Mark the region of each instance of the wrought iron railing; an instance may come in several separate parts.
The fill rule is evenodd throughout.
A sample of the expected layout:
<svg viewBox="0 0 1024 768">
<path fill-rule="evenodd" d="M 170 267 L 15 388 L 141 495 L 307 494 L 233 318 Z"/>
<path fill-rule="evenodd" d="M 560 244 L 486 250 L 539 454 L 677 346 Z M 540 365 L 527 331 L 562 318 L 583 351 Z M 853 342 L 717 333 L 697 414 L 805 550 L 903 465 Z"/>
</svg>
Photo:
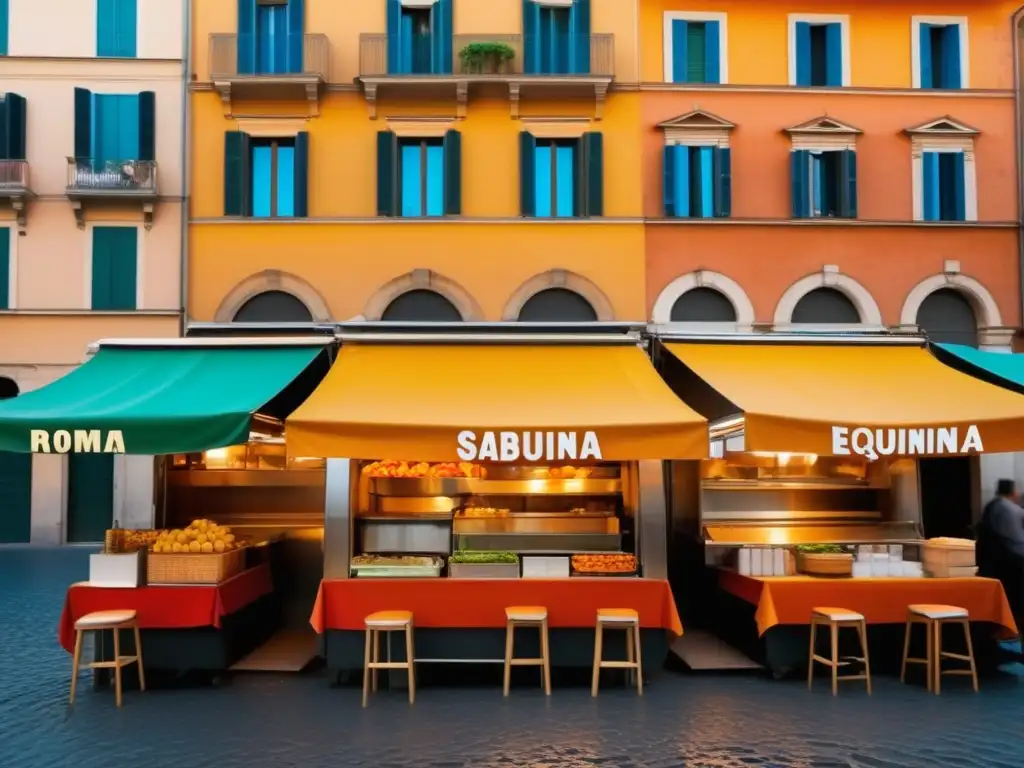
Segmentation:
<svg viewBox="0 0 1024 768">
<path fill-rule="evenodd" d="M 68 158 L 67 190 L 71 191 L 115 193 L 122 192 L 126 194 L 151 193 L 155 194 L 157 189 L 157 170 L 155 161 L 125 160 L 113 161 L 88 158 Z"/>
<path fill-rule="evenodd" d="M 253 66 L 239 67 L 239 47 L 252 46 L 255 53 L 257 42 L 247 35 L 220 33 L 210 34 L 210 68 L 211 76 L 214 80 L 241 76 L 252 77 L 264 76 L 269 77 L 293 75 L 315 75 L 326 80 L 329 73 L 329 41 L 326 35 L 319 33 L 302 35 L 302 71 L 294 71 L 287 66 L 261 66 L 257 56 L 253 55 Z"/>
<path fill-rule="evenodd" d="M 27 160 L 6 160 L 0 159 L 0 189 L 29 189 L 29 166 Z"/>
</svg>

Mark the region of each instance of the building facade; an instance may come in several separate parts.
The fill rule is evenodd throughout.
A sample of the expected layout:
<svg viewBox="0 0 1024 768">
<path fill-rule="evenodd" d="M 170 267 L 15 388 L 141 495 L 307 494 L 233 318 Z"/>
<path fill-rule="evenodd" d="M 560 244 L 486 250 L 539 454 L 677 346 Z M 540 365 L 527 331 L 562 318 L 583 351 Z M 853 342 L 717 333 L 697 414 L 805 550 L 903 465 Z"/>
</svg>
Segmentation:
<svg viewBox="0 0 1024 768">
<path fill-rule="evenodd" d="M 45 385 L 85 361 L 89 343 L 103 337 L 174 336 L 180 333 L 182 300 L 184 74 L 185 8 L 181 0 L 0 0 L 0 309 L 0 397 L 9 397 Z M 81 455 L 69 460 L 61 456 L 0 455 L 0 495 L 5 501 L 0 522 L 0 542 L 58 543 L 97 540 L 130 498 L 133 508 L 149 508 L 152 492 L 152 458 Z"/>
</svg>

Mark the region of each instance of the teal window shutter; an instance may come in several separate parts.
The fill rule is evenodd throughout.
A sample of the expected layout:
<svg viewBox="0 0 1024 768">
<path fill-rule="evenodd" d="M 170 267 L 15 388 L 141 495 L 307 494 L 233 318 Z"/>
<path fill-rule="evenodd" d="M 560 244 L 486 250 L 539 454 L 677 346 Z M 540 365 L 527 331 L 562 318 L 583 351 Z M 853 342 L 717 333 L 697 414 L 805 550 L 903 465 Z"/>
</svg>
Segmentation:
<svg viewBox="0 0 1024 768">
<path fill-rule="evenodd" d="M 940 153 L 932 152 L 922 152 L 922 188 L 923 220 L 928 221 L 936 221 L 940 219 L 939 157 Z"/>
<path fill-rule="evenodd" d="M 287 73 L 299 74 L 304 72 L 304 0 L 287 0 Z"/>
<path fill-rule="evenodd" d="M 585 206 L 582 212 L 584 216 L 603 216 L 603 135 L 598 132 L 586 132 L 582 137 L 583 156 L 586 170 Z"/>
<path fill-rule="evenodd" d="M 942 39 L 942 77 L 941 88 L 958 89 L 962 87 L 962 76 L 960 64 L 960 27 L 957 23 L 945 26 L 941 31 Z"/>
<path fill-rule="evenodd" d="M 676 170 L 675 167 L 674 145 L 666 145 L 663 149 L 663 194 L 664 214 L 667 218 L 676 216 L 675 207 L 675 197 L 674 193 L 675 177 Z"/>
<path fill-rule="evenodd" d="M 675 145 L 673 150 L 675 169 L 675 184 L 674 195 L 676 215 L 680 217 L 691 217 L 692 183 L 691 154 L 689 146 Z"/>
<path fill-rule="evenodd" d="M 425 143 L 423 148 L 425 163 L 425 198 L 422 215 L 431 216 L 439 216 L 444 215 L 446 202 L 445 197 L 445 160 L 444 145 L 435 141 Z"/>
<path fill-rule="evenodd" d="M 137 54 L 137 0 L 97 0 L 97 57 L 115 57 L 134 58 Z"/>
<path fill-rule="evenodd" d="M 953 167 L 952 178 L 952 218 L 956 221 L 966 221 L 966 199 L 965 156 L 963 152 L 952 153 L 952 163 Z"/>
<path fill-rule="evenodd" d="M 112 238 L 109 233 L 112 228 L 108 227 L 94 227 L 92 241 L 91 308 L 95 310 L 109 309 L 112 302 L 111 290 L 112 286 L 111 266 L 113 258 L 111 253 L 112 247 Z"/>
<path fill-rule="evenodd" d="M 116 56 L 117 45 L 116 12 L 117 0 L 96 0 L 97 18 L 97 56 L 104 57 Z"/>
<path fill-rule="evenodd" d="M 688 21 L 676 19 L 672 21 L 672 83 L 688 83 Z"/>
<path fill-rule="evenodd" d="M 431 40 L 432 72 L 436 74 L 451 74 L 453 65 L 453 0 L 436 0 L 431 9 Z"/>
<path fill-rule="evenodd" d="M 524 41 L 523 45 L 524 53 L 524 74 L 538 74 L 541 69 L 541 56 L 542 46 L 540 38 L 540 17 L 541 5 L 533 0 L 522 0 L 522 21 Z"/>
<path fill-rule="evenodd" d="M 448 215 L 461 215 L 461 203 L 462 199 L 461 190 L 462 159 L 461 144 L 461 134 L 455 130 L 448 130 L 444 138 L 444 161 L 445 165 L 444 180 L 444 213 Z"/>
<path fill-rule="evenodd" d="M 931 31 L 933 25 L 922 23 L 919 26 L 919 52 L 920 88 L 934 88 L 933 75 L 932 38 Z"/>
<path fill-rule="evenodd" d="M 75 87 L 74 92 L 74 151 L 76 160 L 83 161 L 92 157 L 92 109 L 93 103 L 92 94 L 89 90 Z"/>
<path fill-rule="evenodd" d="M 256 52 L 257 48 L 256 19 L 257 13 L 256 0 L 238 0 L 237 11 L 237 66 L 238 74 L 254 74 L 256 69 Z"/>
<path fill-rule="evenodd" d="M 27 159 L 26 151 L 27 147 L 27 104 L 25 98 L 17 94 L 9 92 L 4 96 L 3 108 L 0 118 L 2 122 L 0 129 L 0 159 L 23 160 Z"/>
<path fill-rule="evenodd" d="M 699 203 L 700 207 L 699 214 L 701 218 L 712 218 L 714 214 L 714 200 L 715 190 L 713 154 L 713 148 L 709 146 L 695 147 L 695 152 L 699 157 Z"/>
<path fill-rule="evenodd" d="M 577 74 L 588 74 L 591 70 L 591 9 L 590 0 L 574 0 L 570 9 L 569 20 L 570 37 L 569 44 L 569 72 Z"/>
<path fill-rule="evenodd" d="M 689 22 L 687 29 L 687 69 L 686 82 L 693 83 L 706 83 L 706 31 L 704 22 Z"/>
<path fill-rule="evenodd" d="M 720 65 L 721 51 L 721 30 L 719 21 L 709 21 L 704 23 L 705 67 L 704 82 L 714 84 L 721 83 L 721 69 Z"/>
<path fill-rule="evenodd" d="M 294 190 L 293 201 L 293 216 L 300 217 L 308 217 L 308 179 L 309 157 L 309 132 L 300 132 L 296 135 L 294 148 L 293 173 Z"/>
<path fill-rule="evenodd" d="M 137 27 L 138 23 L 137 14 L 137 0 L 116 0 L 116 34 L 117 56 L 134 59 L 137 55 Z"/>
<path fill-rule="evenodd" d="M 155 161 L 155 92 L 145 91 L 138 94 L 138 152 L 137 159 L 141 161 Z"/>
<path fill-rule="evenodd" d="M 713 151 L 713 173 L 715 186 L 714 193 L 714 216 L 724 218 L 731 217 L 731 150 L 727 148 L 720 148 L 716 147 Z"/>
<path fill-rule="evenodd" d="M 839 22 L 825 25 L 826 57 L 826 76 L 824 86 L 841 87 L 843 83 L 843 61 L 842 26 Z"/>
<path fill-rule="evenodd" d="M 796 76 L 796 86 L 808 86 L 812 85 L 811 70 L 811 39 L 810 24 L 806 22 L 795 22 Z"/>
<path fill-rule="evenodd" d="M 519 133 L 520 143 L 520 200 L 521 216 L 531 217 L 536 215 L 536 207 L 535 188 L 536 180 L 535 157 L 537 143 L 535 137 L 525 130 Z M 537 5 L 530 0 L 525 0 L 526 4 Z"/>
<path fill-rule="evenodd" d="M 10 279 L 10 268 L 11 238 L 13 235 L 13 229 L 0 227 L 0 309 L 5 310 L 10 308 L 10 294 L 11 288 Z"/>
<path fill-rule="evenodd" d="M 273 171 L 275 175 L 276 195 L 274 202 L 274 208 L 270 215 L 289 218 L 295 216 L 295 195 L 296 191 L 295 158 L 296 151 L 295 142 L 288 143 L 280 142 L 273 142 L 271 150 L 276 154 L 275 161 L 276 166 Z"/>
<path fill-rule="evenodd" d="M 92 274 L 92 310 L 132 310 L 136 308 L 138 230 L 133 227 L 99 227 L 93 227 Z"/>
<path fill-rule="evenodd" d="M 0 56 L 8 55 L 9 47 L 9 4 L 8 0 L 0 0 Z"/>
<path fill-rule="evenodd" d="M 811 214 L 811 200 L 810 177 L 811 171 L 810 152 L 806 150 L 791 151 L 791 182 L 792 218 L 809 218 Z"/>
<path fill-rule="evenodd" d="M 388 74 L 398 74 L 402 72 L 401 64 L 402 60 L 402 37 L 401 33 L 402 13 L 401 0 L 387 0 L 386 14 L 387 18 L 387 48 Z"/>
<path fill-rule="evenodd" d="M 398 147 L 398 138 L 393 132 L 385 130 L 377 133 L 377 215 L 382 216 L 393 216 L 397 214 L 398 183 L 397 175 L 399 170 Z"/>
<path fill-rule="evenodd" d="M 845 218 L 857 218 L 858 214 L 857 183 L 856 152 L 852 150 L 843 150 L 839 155 L 839 216 Z"/>
<path fill-rule="evenodd" d="M 224 216 L 251 216 L 251 198 L 249 194 L 250 164 L 250 143 L 248 135 L 240 131 L 227 131 L 225 135 L 224 198 Z"/>
</svg>

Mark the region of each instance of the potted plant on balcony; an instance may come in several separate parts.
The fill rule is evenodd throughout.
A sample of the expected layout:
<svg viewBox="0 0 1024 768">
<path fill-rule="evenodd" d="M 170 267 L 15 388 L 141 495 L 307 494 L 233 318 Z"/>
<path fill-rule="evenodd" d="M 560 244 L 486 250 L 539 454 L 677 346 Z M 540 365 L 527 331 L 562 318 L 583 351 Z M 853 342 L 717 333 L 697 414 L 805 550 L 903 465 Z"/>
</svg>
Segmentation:
<svg viewBox="0 0 1024 768">
<path fill-rule="evenodd" d="M 508 62 L 514 58 L 515 54 L 514 49 L 505 43 L 491 42 L 475 42 L 467 45 L 460 50 L 459 56 L 463 73 L 472 74 L 502 74 L 506 72 Z"/>
</svg>

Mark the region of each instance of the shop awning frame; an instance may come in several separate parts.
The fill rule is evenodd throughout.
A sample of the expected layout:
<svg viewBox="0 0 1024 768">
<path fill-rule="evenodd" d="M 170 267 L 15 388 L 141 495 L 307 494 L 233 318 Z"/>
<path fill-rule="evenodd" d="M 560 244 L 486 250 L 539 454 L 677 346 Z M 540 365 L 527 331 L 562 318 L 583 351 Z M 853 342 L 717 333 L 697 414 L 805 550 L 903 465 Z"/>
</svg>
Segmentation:
<svg viewBox="0 0 1024 768">
<path fill-rule="evenodd" d="M 929 346 L 937 358 L 944 363 L 964 373 L 999 387 L 1011 390 L 1024 395 L 1024 354 L 991 352 L 962 345 L 933 343 Z"/>
</svg>

